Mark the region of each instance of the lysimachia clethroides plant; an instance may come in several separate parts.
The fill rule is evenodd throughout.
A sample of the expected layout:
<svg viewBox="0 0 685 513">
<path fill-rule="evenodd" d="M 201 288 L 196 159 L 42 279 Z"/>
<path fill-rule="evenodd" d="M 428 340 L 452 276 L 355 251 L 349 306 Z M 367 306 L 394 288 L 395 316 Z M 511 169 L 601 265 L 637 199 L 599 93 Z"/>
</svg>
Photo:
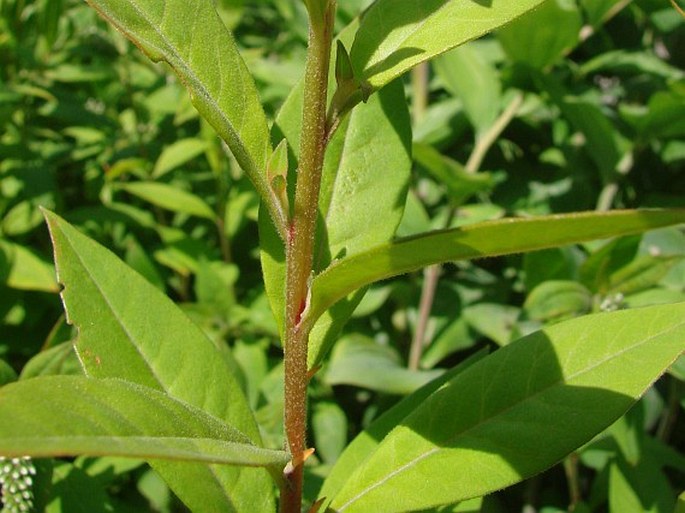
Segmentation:
<svg viewBox="0 0 685 513">
<path fill-rule="evenodd" d="M 308 52 L 302 81 L 290 94 L 272 124 L 266 117 L 255 84 L 230 31 L 223 24 L 211 0 L 86 0 L 153 61 L 164 61 L 185 85 L 198 112 L 213 127 L 260 196 L 260 248 L 265 287 L 281 337 L 284 357 L 284 446 L 267 447 L 234 370 L 233 356 L 219 350 L 173 302 L 110 253 L 53 213 L 46 212 L 67 319 L 79 331 L 74 346 L 84 375 L 25 378 L 0 390 L 0 455 L 8 458 L 117 455 L 146 460 L 177 495 L 194 513 L 243 512 L 402 512 L 426 510 L 478 498 L 547 469 L 615 422 L 685 349 L 685 303 L 595 314 L 560 323 L 533 333 L 488 355 L 479 353 L 406 397 L 355 438 L 330 470 L 315 498 L 303 502 L 304 469 L 315 448 L 307 436 L 307 393 L 309 381 L 323 365 L 342 328 L 371 283 L 440 263 L 515 253 L 628 234 L 685 222 L 685 211 L 676 209 L 599 212 L 503 219 L 400 238 L 394 236 L 403 214 L 412 163 L 410 122 L 401 77 L 416 66 L 538 9 L 546 0 L 376 0 L 351 25 L 335 32 L 336 0 L 304 0 L 309 22 Z"/>
</svg>

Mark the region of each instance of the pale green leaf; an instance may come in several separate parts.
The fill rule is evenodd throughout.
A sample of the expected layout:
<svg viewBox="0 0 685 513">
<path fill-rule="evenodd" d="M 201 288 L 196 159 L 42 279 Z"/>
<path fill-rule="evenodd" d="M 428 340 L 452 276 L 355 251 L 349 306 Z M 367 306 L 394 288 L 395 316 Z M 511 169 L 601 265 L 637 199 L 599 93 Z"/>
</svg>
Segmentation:
<svg viewBox="0 0 685 513">
<path fill-rule="evenodd" d="M 332 305 L 356 289 L 387 278 L 416 270 L 429 265 L 450 261 L 488 257 L 535 250 L 571 244 L 582 241 L 622 235 L 685 222 L 685 210 L 660 210 L 616 211 L 608 213 L 591 212 L 516 219 L 512 218 L 483 223 L 410 237 L 373 248 L 357 255 L 339 260 L 315 278 L 313 282 L 309 316 L 310 322 Z"/>
<path fill-rule="evenodd" d="M 323 381 L 331 386 L 338 385 L 351 385 L 370 389 L 379 392 L 400 395 L 409 394 L 442 374 L 442 370 L 416 371 L 408 370 L 399 357 L 398 353 L 390 347 L 378 344 L 372 339 L 359 335 L 351 335 L 340 340 L 336 345 L 323 377 Z"/>
<path fill-rule="evenodd" d="M 376 511 L 402 512 L 454 503 L 508 486 L 547 468 L 603 430 L 625 412 L 685 349 L 685 304 L 677 304 L 588 316 L 559 324 L 523 338 L 475 364 L 436 390 L 390 432 L 371 455 L 357 468 L 333 499 L 331 507 L 341 513 Z M 445 472 L 446 467 L 459 469 L 458 473 Z"/>
<path fill-rule="evenodd" d="M 154 205 L 174 212 L 187 214 L 213 220 L 215 215 L 211 208 L 199 197 L 191 193 L 167 184 L 154 182 L 132 182 L 117 185 L 117 188 L 121 189 Z"/>
<path fill-rule="evenodd" d="M 239 52 L 232 35 L 218 16 L 213 0 L 198 0 L 191 2 L 184 0 L 87 0 L 99 13 L 128 37 L 154 61 L 166 61 L 189 90 L 194 105 L 228 145 L 240 166 L 246 171 L 269 209 L 270 214 L 282 231 L 286 214 L 280 210 L 266 177 L 266 163 L 271 151 L 268 124 L 253 80 Z"/>
<path fill-rule="evenodd" d="M 164 149 L 155 164 L 152 174 L 153 177 L 157 178 L 190 161 L 205 152 L 208 147 L 207 141 L 195 138 L 188 138 L 176 141 Z"/>
<path fill-rule="evenodd" d="M 59 281 L 65 285 L 62 294 L 68 321 L 77 327 L 79 333 L 75 347 L 87 375 L 98 377 L 117 377 L 166 392 L 173 397 L 200 408 L 234 426 L 249 437 L 252 442 L 260 444 L 259 432 L 239 384 L 231 373 L 227 352 L 220 352 L 204 334 L 173 302 L 141 276 L 129 268 L 114 255 L 52 213 L 46 213 L 55 251 Z M 185 503 L 195 512 L 236 511 L 254 512 L 273 510 L 270 478 L 263 470 L 208 466 L 203 464 L 183 465 L 159 461 L 155 466 Z"/>
<path fill-rule="evenodd" d="M 438 57 L 434 62 L 434 68 L 449 92 L 461 100 L 467 116 L 478 133 L 482 133 L 489 128 L 498 116 L 501 102 L 501 82 L 492 65 L 488 62 L 475 44 L 471 43 L 457 48 Z"/>
<path fill-rule="evenodd" d="M 334 259 L 356 254 L 392 238 L 402 217 L 411 167 L 410 150 L 411 133 L 409 116 L 400 83 L 394 83 L 369 100 L 367 104 L 358 106 L 344 122 L 330 143 L 327 151 L 322 179 L 319 209 L 324 225 L 319 234 L 315 258 L 316 269 L 323 269 Z M 282 244 L 263 217 L 260 221 L 260 233 L 262 241 L 261 256 L 266 286 L 272 308 L 281 330 L 283 326 L 285 259 Z M 317 363 L 317 356 L 325 352 L 364 294 L 360 292 L 325 314 L 313 328 L 310 338 L 310 367 Z M 283 124 L 288 133 L 295 133 L 290 124 Z"/>
<path fill-rule="evenodd" d="M 204 462 L 246 466 L 264 466 L 282 468 L 289 458 L 285 452 L 258 448 L 242 433 L 199 409 L 173 399 L 161 392 L 118 379 L 97 379 L 82 377 L 52 376 L 26 380 L 0 388 L 0 416 L 8 421 L 0 423 L 0 454 L 7 457 L 31 456 L 42 457 L 89 455 L 97 456 L 110 455 L 146 459 L 163 459 Z"/>
<path fill-rule="evenodd" d="M 31 250 L 21 245 L 5 240 L 0 240 L 0 276 L 9 287 L 22 290 L 31 290 L 49 292 L 57 292 L 59 288 L 55 278 L 55 273 L 53 265 L 45 261 Z"/>
<path fill-rule="evenodd" d="M 541 4 L 546 0 L 521 0 L 514 2 L 507 0 L 378 0 L 364 14 L 350 54 L 356 76 L 366 81 L 375 89 L 379 89 L 416 65 L 506 24 Z"/>
</svg>

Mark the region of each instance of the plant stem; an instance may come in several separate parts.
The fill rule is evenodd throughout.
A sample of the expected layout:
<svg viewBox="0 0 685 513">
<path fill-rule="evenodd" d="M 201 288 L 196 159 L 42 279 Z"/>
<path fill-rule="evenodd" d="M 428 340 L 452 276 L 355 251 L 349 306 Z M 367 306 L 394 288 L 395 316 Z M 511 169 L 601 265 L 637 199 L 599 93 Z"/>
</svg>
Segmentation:
<svg viewBox="0 0 685 513">
<path fill-rule="evenodd" d="M 426 332 L 440 275 L 441 265 L 433 265 L 424 269 L 424 280 L 421 294 L 418 318 L 415 332 L 412 340 L 408 362 L 408 369 L 413 370 L 418 370 L 423 349 L 426 343 Z M 488 131 L 478 138 L 464 169 L 471 174 L 478 172 L 487 153 L 514 117 L 523 103 L 524 97 L 522 93 L 518 93 L 495 121 Z M 453 208 L 447 218 L 444 228 L 448 228 L 457 212 L 457 208 Z"/>
<path fill-rule="evenodd" d="M 422 62 L 411 70 L 412 98 L 412 110 L 413 120 L 415 125 L 423 119 L 428 105 L 429 95 L 429 78 L 430 70 L 427 62 Z"/>
<path fill-rule="evenodd" d="M 301 322 L 307 305 L 310 278 L 312 270 L 314 241 L 318 211 L 318 202 L 325 147 L 327 92 L 333 25 L 335 10 L 335 0 L 330 0 L 321 19 L 310 16 L 309 42 L 304 84 L 305 91 L 299 165 L 293 214 L 288 230 L 286 245 L 286 277 L 285 380 L 285 430 L 287 447 L 292 459 L 284 472 L 285 484 L 281 491 L 280 513 L 300 513 L 302 496 L 303 465 L 306 451 L 307 387 L 307 350 L 309 326 Z"/>
</svg>

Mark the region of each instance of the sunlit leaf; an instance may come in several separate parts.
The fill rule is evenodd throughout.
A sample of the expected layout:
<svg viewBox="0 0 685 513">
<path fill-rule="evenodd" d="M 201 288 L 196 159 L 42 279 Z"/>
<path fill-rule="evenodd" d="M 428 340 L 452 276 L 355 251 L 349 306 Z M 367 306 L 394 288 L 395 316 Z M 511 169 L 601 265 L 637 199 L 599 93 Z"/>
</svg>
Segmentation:
<svg viewBox="0 0 685 513">
<path fill-rule="evenodd" d="M 185 0 L 87 0 L 99 13 L 128 37 L 154 61 L 167 61 L 189 91 L 194 105 L 228 145 L 237 161 L 250 177 L 277 222 L 282 222 L 284 213 L 278 211 L 265 172 L 266 163 L 271 151 L 268 125 L 254 82 L 239 52 L 232 35 L 226 28 L 218 14 L 212 0 L 198 0 L 190 3 Z"/>
<path fill-rule="evenodd" d="M 378 0 L 364 14 L 350 54 L 356 76 L 366 81 L 375 89 L 379 89 L 416 65 L 506 24 L 544 2 L 544 0 L 522 0 L 515 2 L 504 0 Z"/>
<path fill-rule="evenodd" d="M 369 457 L 357 467 L 332 501 L 331 507 L 341 513 L 376 511 L 403 512 L 454 503 L 501 489 L 547 468 L 603 430 L 624 413 L 685 349 L 685 303 L 593 315 L 559 324 L 523 338 L 475 364 L 432 393 L 392 430 Z M 446 468 L 460 469 L 458 473 L 444 472 Z"/>
<path fill-rule="evenodd" d="M 68 321 L 78 327 L 78 337 L 75 347 L 87 375 L 98 377 L 117 377 L 166 392 L 171 396 L 200 408 L 234 426 L 249 437 L 253 443 L 260 444 L 260 437 L 246 399 L 227 362 L 228 352 L 220 352 L 196 325 L 169 299 L 144 278 L 129 268 L 114 255 L 53 214 L 46 213 L 55 250 L 59 281 L 65 285 L 62 294 Z M 212 513 L 218 510 L 235 511 L 268 511 L 273 509 L 270 478 L 263 470 L 213 466 L 202 464 L 184 465 L 168 462 L 156 462 L 155 467 L 176 492 L 194 511 Z"/>
<path fill-rule="evenodd" d="M 685 222 L 685 210 L 616 211 L 605 213 L 593 212 L 518 219 L 505 219 L 410 237 L 377 247 L 354 256 L 337 261 L 313 280 L 310 316 L 313 320 L 337 301 L 356 289 L 386 278 L 413 271 L 432 264 L 458 260 L 488 257 L 565 245 L 581 241 L 622 235 Z"/>
<path fill-rule="evenodd" d="M 9 457 L 31 456 L 36 457 L 90 455 L 105 455 L 124 456 L 145 459 L 164 459 L 205 462 L 247 466 L 264 466 L 283 467 L 289 458 L 284 452 L 262 449 L 253 445 L 245 435 L 201 410 L 171 398 L 161 392 L 117 379 L 96 379 L 81 377 L 54 376 L 23 380 L 16 384 L 0 388 L 0 415 L 8 421 L 0 424 L 0 454 Z"/>
</svg>

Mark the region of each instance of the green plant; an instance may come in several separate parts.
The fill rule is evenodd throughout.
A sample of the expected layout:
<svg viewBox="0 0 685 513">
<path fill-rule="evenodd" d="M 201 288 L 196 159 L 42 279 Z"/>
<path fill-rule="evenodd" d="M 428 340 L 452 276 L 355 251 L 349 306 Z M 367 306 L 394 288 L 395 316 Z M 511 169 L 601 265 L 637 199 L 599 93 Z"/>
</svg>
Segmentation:
<svg viewBox="0 0 685 513">
<path fill-rule="evenodd" d="M 55 214 L 47 213 L 67 317 L 79 330 L 75 346 L 86 377 L 40 377 L 5 386 L 0 393 L 0 415 L 13 419 L 0 427 L 0 452 L 5 456 L 122 455 L 148 460 L 192 511 L 273 511 L 273 482 L 279 487 L 281 512 L 301 511 L 304 463 L 311 453 L 307 439 L 307 387 L 370 284 L 432 264 L 522 252 L 636 232 L 685 221 L 682 210 L 617 211 L 502 220 L 393 239 L 405 207 L 412 153 L 410 121 L 398 77 L 413 67 L 507 23 L 544 2 L 464 1 L 405 2 L 417 10 L 398 8 L 399 1 L 379 0 L 338 34 L 332 65 L 336 2 L 311 0 L 306 3 L 310 26 L 304 81 L 291 92 L 270 131 L 254 82 L 211 2 L 94 0 L 90 3 L 154 60 L 166 61 L 187 87 L 197 109 L 222 138 L 259 193 L 261 253 L 265 284 L 285 353 L 285 450 L 266 448 L 239 380 L 234 356 L 218 347 L 156 288 Z M 505 487 L 549 467 L 614 422 L 683 351 L 682 303 L 584 317 L 540 330 L 489 356 L 480 354 L 434 379 L 388 411 L 348 446 L 327 476 L 315 506 L 341 511 L 408 511 L 449 505 Z M 200 198 L 146 181 L 121 184 L 124 191 L 162 207 L 207 220 L 221 219 Z M 454 166 L 436 164 L 430 149 L 417 147 L 415 153 L 432 173 L 448 181 L 454 204 L 488 186 L 466 176 L 458 184 L 449 183 Z M 597 119 L 597 112 L 559 97 L 572 124 Z M 614 184 L 618 151 L 591 153 L 606 174 L 606 186 Z M 226 268 L 198 267 L 198 281 L 232 284 Z M 475 105 L 469 111 L 483 135 L 498 115 Z M 613 290 L 594 287 L 605 274 L 602 262 L 587 289 L 599 295 Z M 530 59 L 542 68 L 552 57 L 543 52 Z M 161 156 L 152 176 L 166 173 Z M 464 474 L 455 478 L 445 468 Z"/>
</svg>

